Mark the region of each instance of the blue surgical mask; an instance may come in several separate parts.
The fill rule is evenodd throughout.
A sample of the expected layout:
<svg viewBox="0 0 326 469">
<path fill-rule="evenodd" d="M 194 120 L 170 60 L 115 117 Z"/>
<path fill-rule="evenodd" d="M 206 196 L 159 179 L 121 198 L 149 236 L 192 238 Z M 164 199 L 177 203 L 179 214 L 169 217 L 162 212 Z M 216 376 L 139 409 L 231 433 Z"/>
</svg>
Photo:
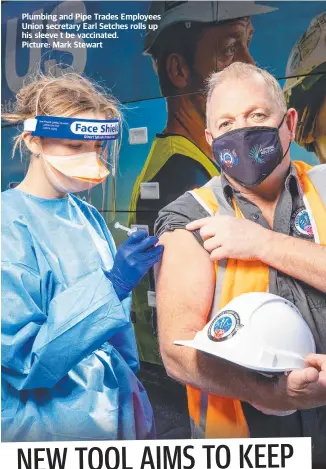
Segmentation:
<svg viewBox="0 0 326 469">
<path fill-rule="evenodd" d="M 284 155 L 279 133 L 279 129 L 283 124 L 286 114 L 282 118 L 281 124 L 277 127 L 257 126 L 242 128 L 230 131 L 214 139 L 212 143 L 212 149 L 214 157 L 219 164 L 223 172 L 243 186 L 248 187 L 258 185 L 270 175 L 281 162 L 288 152 L 290 145 Z"/>
</svg>

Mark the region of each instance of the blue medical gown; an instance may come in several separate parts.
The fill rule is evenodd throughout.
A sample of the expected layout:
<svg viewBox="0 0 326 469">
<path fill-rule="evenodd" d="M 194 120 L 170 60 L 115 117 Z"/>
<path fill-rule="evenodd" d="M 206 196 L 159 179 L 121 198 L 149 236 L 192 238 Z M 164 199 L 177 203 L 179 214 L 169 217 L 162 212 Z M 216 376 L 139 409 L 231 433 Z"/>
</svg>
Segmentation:
<svg viewBox="0 0 326 469">
<path fill-rule="evenodd" d="M 133 330 L 130 320 L 130 296 L 120 302 L 106 274 L 112 267 L 115 253 L 115 245 L 103 219 L 95 208 L 71 195 L 63 199 L 41 199 L 14 189 L 2 193 L 2 441 L 96 440 L 135 439 L 154 438 L 153 414 L 146 392 L 135 376 L 139 365 Z"/>
</svg>

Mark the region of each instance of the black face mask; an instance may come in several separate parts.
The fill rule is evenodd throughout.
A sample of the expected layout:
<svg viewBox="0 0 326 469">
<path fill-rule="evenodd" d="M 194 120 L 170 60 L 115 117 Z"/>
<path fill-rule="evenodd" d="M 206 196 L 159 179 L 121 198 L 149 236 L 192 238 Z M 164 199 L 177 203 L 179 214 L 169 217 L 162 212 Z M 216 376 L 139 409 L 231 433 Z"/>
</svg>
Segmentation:
<svg viewBox="0 0 326 469">
<path fill-rule="evenodd" d="M 255 126 L 242 128 L 230 131 L 223 135 L 214 139 L 212 143 L 213 154 L 216 160 L 219 164 L 223 172 L 243 186 L 248 187 L 258 185 L 268 177 L 282 161 L 288 152 L 290 147 L 291 141 L 284 155 L 279 135 L 279 130 L 283 123 L 286 115 L 285 113 L 278 127 Z"/>
</svg>

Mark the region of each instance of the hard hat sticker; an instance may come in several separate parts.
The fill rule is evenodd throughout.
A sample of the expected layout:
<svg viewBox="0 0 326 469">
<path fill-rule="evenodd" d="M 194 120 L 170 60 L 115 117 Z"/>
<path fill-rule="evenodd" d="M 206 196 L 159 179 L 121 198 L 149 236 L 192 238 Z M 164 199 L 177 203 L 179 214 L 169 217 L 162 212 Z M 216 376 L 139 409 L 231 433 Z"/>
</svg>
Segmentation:
<svg viewBox="0 0 326 469">
<path fill-rule="evenodd" d="M 313 238 L 313 231 L 311 223 L 308 212 L 305 208 L 301 208 L 297 210 L 296 210 L 292 217 L 292 218 L 291 222 L 292 226 L 299 235 L 303 235 L 310 238 Z"/>
<path fill-rule="evenodd" d="M 235 311 L 227 310 L 218 315 L 212 322 L 208 330 L 208 335 L 209 339 L 216 342 L 223 341 L 229 339 L 235 335 L 236 333 L 242 326 L 240 323 L 240 319 L 239 315 Z"/>
</svg>

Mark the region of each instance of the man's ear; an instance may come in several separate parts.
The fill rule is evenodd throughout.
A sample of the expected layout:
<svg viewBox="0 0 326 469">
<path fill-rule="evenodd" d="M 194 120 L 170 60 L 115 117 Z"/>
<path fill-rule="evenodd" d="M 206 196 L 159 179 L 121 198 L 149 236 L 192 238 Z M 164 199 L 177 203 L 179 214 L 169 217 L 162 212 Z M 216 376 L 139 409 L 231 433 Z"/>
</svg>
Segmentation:
<svg viewBox="0 0 326 469">
<path fill-rule="evenodd" d="M 23 140 L 27 148 L 32 154 L 37 155 L 41 153 L 42 151 L 41 139 L 38 137 L 32 136 L 30 132 L 25 132 L 23 135 Z"/>
<path fill-rule="evenodd" d="M 286 119 L 286 121 L 290 134 L 291 141 L 294 141 L 296 132 L 296 130 L 298 123 L 298 115 L 297 111 L 293 108 L 289 108 L 287 112 Z"/>
<path fill-rule="evenodd" d="M 212 147 L 213 137 L 211 133 L 208 129 L 205 129 L 205 134 L 206 140 L 208 144 L 211 148 L 211 145 Z"/>
<path fill-rule="evenodd" d="M 166 65 L 166 71 L 169 78 L 173 86 L 181 90 L 187 87 L 189 83 L 191 73 L 189 67 L 186 63 L 185 59 L 181 54 L 177 53 L 172 53 L 167 57 L 165 67 Z"/>
</svg>

